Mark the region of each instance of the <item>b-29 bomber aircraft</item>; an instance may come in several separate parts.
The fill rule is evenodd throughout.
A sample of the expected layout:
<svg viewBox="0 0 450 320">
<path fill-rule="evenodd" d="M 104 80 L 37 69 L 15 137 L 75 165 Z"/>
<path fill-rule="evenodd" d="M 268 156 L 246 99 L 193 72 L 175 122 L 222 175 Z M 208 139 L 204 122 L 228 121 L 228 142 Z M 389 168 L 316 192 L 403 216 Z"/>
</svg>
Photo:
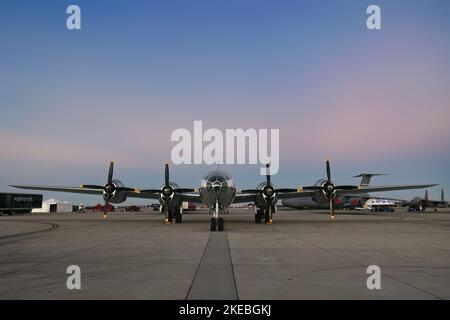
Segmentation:
<svg viewBox="0 0 450 320">
<path fill-rule="evenodd" d="M 266 164 L 266 179 L 253 189 L 247 189 L 237 192 L 234 181 L 228 173 L 218 170 L 208 172 L 201 180 L 199 189 L 187 188 L 181 188 L 175 183 L 170 180 L 169 164 L 165 163 L 164 176 L 164 184 L 158 189 L 142 189 L 126 187 L 121 181 L 113 178 L 114 162 L 111 161 L 108 172 L 107 181 L 104 185 L 82 185 L 78 187 L 70 187 L 27 185 L 12 185 L 12 187 L 23 189 L 99 195 L 103 196 L 106 209 L 109 203 L 123 203 L 127 198 L 158 199 L 161 205 L 161 209 L 165 214 L 165 224 L 171 224 L 174 219 L 177 224 L 182 222 L 182 201 L 202 203 L 208 207 L 212 216 L 210 220 L 210 231 L 224 231 L 224 215 L 228 210 L 229 206 L 234 203 L 255 203 L 255 223 L 259 223 L 263 220 L 267 224 L 272 224 L 277 202 L 281 199 L 311 197 L 328 205 L 331 218 L 335 218 L 335 204 L 334 199 L 338 196 L 344 194 L 355 194 L 373 192 L 413 189 L 425 188 L 434 186 L 437 184 L 374 186 L 336 185 L 331 179 L 330 161 L 326 161 L 326 179 L 322 179 L 312 186 L 293 188 L 278 188 L 271 182 L 270 165 Z M 106 219 L 106 210 L 103 215 Z"/>
</svg>

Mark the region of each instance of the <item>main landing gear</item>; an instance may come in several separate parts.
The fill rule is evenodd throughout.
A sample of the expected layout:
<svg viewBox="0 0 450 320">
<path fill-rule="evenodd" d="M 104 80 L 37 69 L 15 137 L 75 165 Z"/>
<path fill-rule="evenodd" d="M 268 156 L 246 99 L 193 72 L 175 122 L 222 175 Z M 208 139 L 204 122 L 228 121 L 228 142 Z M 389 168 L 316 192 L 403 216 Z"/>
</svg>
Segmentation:
<svg viewBox="0 0 450 320">
<path fill-rule="evenodd" d="M 166 224 L 172 224 L 175 220 L 175 223 L 182 223 L 182 210 L 180 207 L 176 207 L 172 209 L 165 208 L 161 209 L 165 212 L 165 220 Z"/>
<path fill-rule="evenodd" d="M 182 223 L 182 209 L 179 207 L 177 207 L 173 209 L 175 221 L 177 223 Z"/>
<path fill-rule="evenodd" d="M 219 217 L 219 214 L 221 210 L 223 216 L 223 209 L 221 209 L 218 201 L 217 200 L 213 211 L 213 216 L 210 221 L 210 228 L 211 232 L 215 232 L 216 230 L 220 232 L 224 231 L 224 221 L 223 217 Z"/>
<path fill-rule="evenodd" d="M 255 223 L 259 224 L 263 219 L 265 224 L 272 224 L 273 214 L 274 208 L 265 209 L 259 208 L 255 211 Z"/>
<path fill-rule="evenodd" d="M 264 210 L 262 209 L 256 209 L 255 216 L 255 223 L 259 224 L 264 217 Z"/>
<path fill-rule="evenodd" d="M 220 232 L 224 231 L 224 219 L 222 218 L 218 218 L 216 221 L 216 218 L 211 218 L 210 224 L 212 233 L 213 232 L 216 231 L 220 231 Z"/>
</svg>

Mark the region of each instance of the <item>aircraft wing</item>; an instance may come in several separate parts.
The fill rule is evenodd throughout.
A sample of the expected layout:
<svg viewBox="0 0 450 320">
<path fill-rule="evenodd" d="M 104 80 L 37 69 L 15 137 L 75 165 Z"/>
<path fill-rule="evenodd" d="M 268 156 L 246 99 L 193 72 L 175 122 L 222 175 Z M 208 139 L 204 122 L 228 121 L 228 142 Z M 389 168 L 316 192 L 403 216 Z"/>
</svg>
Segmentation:
<svg viewBox="0 0 450 320">
<path fill-rule="evenodd" d="M 12 187 L 22 189 L 33 190 L 46 191 L 59 192 L 74 193 L 83 194 L 98 195 L 102 195 L 104 191 L 97 189 L 93 189 L 76 187 L 54 186 L 27 185 L 9 185 Z M 156 193 L 149 193 L 145 192 L 141 193 L 135 192 L 127 192 L 127 197 L 139 198 L 144 199 L 159 199 L 159 195 Z"/>
<path fill-rule="evenodd" d="M 432 207 L 436 207 L 441 205 L 445 205 L 445 202 L 434 200 L 428 200 L 428 202 Z"/>
<path fill-rule="evenodd" d="M 256 196 L 257 195 L 253 194 L 238 193 L 235 197 L 233 203 L 242 203 L 253 202 L 256 200 Z"/>
<path fill-rule="evenodd" d="M 158 199 L 160 198 L 160 194 L 155 192 L 146 192 L 141 191 L 137 192 L 129 192 L 127 197 L 146 199 Z M 181 200 L 182 201 L 198 203 L 202 203 L 202 201 L 199 194 L 195 192 L 183 193 L 179 193 Z"/>
<path fill-rule="evenodd" d="M 299 188 L 297 192 L 282 193 L 278 192 L 277 194 L 277 198 L 280 199 L 281 199 L 300 198 L 313 196 L 314 195 L 314 191 L 305 191 L 300 188 Z"/>
<path fill-rule="evenodd" d="M 304 191 L 300 189 L 299 188 L 297 192 L 277 192 L 277 198 L 279 199 L 298 198 L 311 196 L 315 193 L 311 191 Z M 252 202 L 256 201 L 255 196 L 256 198 L 256 194 L 242 193 L 237 193 L 233 202 L 234 203 L 241 203 Z"/>
<path fill-rule="evenodd" d="M 183 201 L 197 203 L 202 203 L 203 201 L 201 199 L 199 194 L 197 193 L 182 193 L 181 196 L 181 200 Z"/>
<path fill-rule="evenodd" d="M 145 199 L 159 199 L 159 195 L 158 193 L 142 192 L 127 192 L 127 197 Z"/>
<path fill-rule="evenodd" d="M 76 187 L 53 186 L 48 186 L 30 185 L 10 185 L 10 187 L 12 187 L 22 189 L 33 190 L 48 191 L 61 192 L 76 193 L 85 194 L 102 195 L 103 191 L 98 189 L 92 189 Z"/>
<path fill-rule="evenodd" d="M 357 194 L 362 193 L 378 192 L 387 191 L 403 190 L 416 189 L 428 188 L 429 187 L 437 186 L 437 184 L 427 184 L 423 185 L 397 185 L 375 186 L 361 186 L 354 190 L 338 190 L 336 191 L 337 195 Z"/>
</svg>

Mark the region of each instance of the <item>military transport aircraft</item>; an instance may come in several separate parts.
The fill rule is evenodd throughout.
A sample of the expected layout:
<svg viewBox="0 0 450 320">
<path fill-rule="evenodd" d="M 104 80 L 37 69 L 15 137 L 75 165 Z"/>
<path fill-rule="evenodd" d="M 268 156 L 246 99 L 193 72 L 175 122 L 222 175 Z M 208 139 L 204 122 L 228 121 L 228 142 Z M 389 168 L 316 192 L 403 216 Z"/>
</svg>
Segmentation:
<svg viewBox="0 0 450 320">
<path fill-rule="evenodd" d="M 334 197 L 334 202 L 335 208 L 343 209 L 347 208 L 352 209 L 363 206 L 365 202 L 370 199 L 394 201 L 403 202 L 403 200 L 386 198 L 384 197 L 376 197 L 372 196 L 366 192 L 364 193 L 353 194 L 351 191 L 347 194 L 343 193 L 338 196 Z M 282 199 L 282 204 L 287 207 L 298 209 L 328 209 L 329 204 L 320 197 L 315 195 L 308 197 L 302 197 L 286 199 Z M 364 188 L 368 187 L 373 176 L 383 176 L 388 175 L 383 173 L 362 173 L 353 177 L 355 178 L 361 177 L 361 181 L 359 187 Z M 321 179 L 315 183 L 317 184 L 321 184 L 323 180 Z"/>
<path fill-rule="evenodd" d="M 106 208 L 109 203 L 120 203 L 125 201 L 128 197 L 148 199 L 158 199 L 165 214 L 165 224 L 171 224 L 174 217 L 177 224 L 182 222 L 182 201 L 202 203 L 208 206 L 212 215 L 210 222 L 211 231 L 224 231 L 224 214 L 232 203 L 244 203 L 253 202 L 255 206 L 255 223 L 260 223 L 264 219 L 265 224 L 271 224 L 278 199 L 306 197 L 312 197 L 328 204 L 332 219 L 335 215 L 335 209 L 334 198 L 342 194 L 354 194 L 372 192 L 424 188 L 434 186 L 434 184 L 416 185 L 370 186 L 336 185 L 331 180 L 330 162 L 326 161 L 326 179 L 320 180 L 313 186 L 294 188 L 277 188 L 272 184 L 269 164 L 266 165 L 266 180 L 262 182 L 254 189 L 247 189 L 237 193 L 233 178 L 228 173 L 218 170 L 207 173 L 201 180 L 200 189 L 186 188 L 181 188 L 175 183 L 170 181 L 169 168 L 168 162 L 165 166 L 165 177 L 163 186 L 159 189 L 141 189 L 125 187 L 122 182 L 113 178 L 114 162 L 110 163 L 106 185 L 82 185 L 78 187 L 39 186 L 33 185 L 12 185 L 12 187 L 23 189 L 77 193 L 103 195 Z"/>
</svg>

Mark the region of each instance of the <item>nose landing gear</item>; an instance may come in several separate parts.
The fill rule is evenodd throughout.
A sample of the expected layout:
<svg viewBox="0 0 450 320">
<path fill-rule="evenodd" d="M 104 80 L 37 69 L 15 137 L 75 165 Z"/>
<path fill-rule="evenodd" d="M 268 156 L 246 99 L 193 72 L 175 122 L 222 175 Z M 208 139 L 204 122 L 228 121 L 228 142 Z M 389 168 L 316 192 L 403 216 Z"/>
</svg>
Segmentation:
<svg viewBox="0 0 450 320">
<path fill-rule="evenodd" d="M 224 212 L 223 208 L 220 208 L 220 205 L 218 201 L 217 200 L 214 208 L 213 215 L 213 216 L 210 221 L 210 228 L 211 232 L 217 231 L 221 232 L 224 231 L 224 221 L 223 217 L 219 217 L 219 213 L 223 215 L 225 213 Z"/>
</svg>

